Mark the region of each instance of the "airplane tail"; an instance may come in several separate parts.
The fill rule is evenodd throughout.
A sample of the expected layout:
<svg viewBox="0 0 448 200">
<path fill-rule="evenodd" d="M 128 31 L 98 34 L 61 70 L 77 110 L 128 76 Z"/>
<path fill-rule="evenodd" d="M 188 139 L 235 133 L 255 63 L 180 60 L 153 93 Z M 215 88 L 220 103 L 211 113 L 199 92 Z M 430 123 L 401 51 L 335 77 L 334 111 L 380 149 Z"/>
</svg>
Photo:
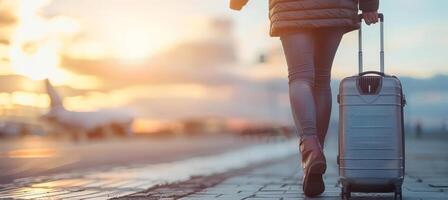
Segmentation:
<svg viewBox="0 0 448 200">
<path fill-rule="evenodd" d="M 62 100 L 60 96 L 52 85 L 48 79 L 45 80 L 46 90 L 49 96 L 50 100 L 50 108 L 64 108 Z"/>
</svg>

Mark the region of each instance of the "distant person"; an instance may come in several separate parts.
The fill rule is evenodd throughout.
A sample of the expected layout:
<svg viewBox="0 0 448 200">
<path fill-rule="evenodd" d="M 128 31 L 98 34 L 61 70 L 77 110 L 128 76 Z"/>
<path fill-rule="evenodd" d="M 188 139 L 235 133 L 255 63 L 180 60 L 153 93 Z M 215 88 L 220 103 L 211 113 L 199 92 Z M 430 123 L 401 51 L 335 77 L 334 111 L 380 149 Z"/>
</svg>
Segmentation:
<svg viewBox="0 0 448 200">
<path fill-rule="evenodd" d="M 423 130 L 422 123 L 420 120 L 416 122 L 415 129 L 416 137 L 421 139 Z"/>
<path fill-rule="evenodd" d="M 443 119 L 441 127 L 441 133 L 444 134 L 446 133 L 447 129 L 446 123 L 446 119 Z"/>
<path fill-rule="evenodd" d="M 357 19 L 358 13 L 358 3 L 366 24 L 370 25 L 378 21 L 379 0 L 269 0 L 270 35 L 274 37 L 280 37 L 286 58 L 288 70 L 290 102 L 296 127 L 300 129 L 300 151 L 302 156 L 303 178 L 303 190 L 306 196 L 315 196 L 321 194 L 325 189 L 322 176 L 326 170 L 326 161 L 323 152 L 323 146 L 328 127 L 332 103 L 332 98 L 330 85 L 331 69 L 334 57 L 343 35 L 348 32 L 359 28 L 360 24 Z M 235 10 L 240 10 L 249 0 L 230 0 L 230 7 Z"/>
</svg>

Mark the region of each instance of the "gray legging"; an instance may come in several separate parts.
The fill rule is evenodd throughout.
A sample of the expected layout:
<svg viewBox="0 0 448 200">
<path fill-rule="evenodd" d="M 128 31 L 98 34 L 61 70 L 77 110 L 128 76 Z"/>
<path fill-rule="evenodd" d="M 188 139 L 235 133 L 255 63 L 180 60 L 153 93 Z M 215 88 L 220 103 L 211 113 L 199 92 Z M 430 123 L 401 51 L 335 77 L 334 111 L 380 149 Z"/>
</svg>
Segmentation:
<svg viewBox="0 0 448 200">
<path fill-rule="evenodd" d="M 332 97 L 330 84 L 331 74 L 331 68 L 334 58 L 336 52 L 343 35 L 346 32 L 341 28 L 320 28 L 322 29 L 309 30 L 285 35 L 280 38 L 281 39 L 288 66 L 288 70 L 290 101 L 293 115 L 296 126 L 300 129 L 299 134 L 301 137 L 311 135 L 317 135 L 322 145 L 325 138 L 328 128 L 332 104 Z"/>
</svg>

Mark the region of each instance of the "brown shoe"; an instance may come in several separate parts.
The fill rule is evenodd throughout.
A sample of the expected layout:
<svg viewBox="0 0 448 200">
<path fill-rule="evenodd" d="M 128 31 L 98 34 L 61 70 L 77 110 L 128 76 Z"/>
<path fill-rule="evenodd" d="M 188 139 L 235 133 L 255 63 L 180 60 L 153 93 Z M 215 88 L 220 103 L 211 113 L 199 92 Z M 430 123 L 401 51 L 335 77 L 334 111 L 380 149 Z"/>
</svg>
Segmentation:
<svg viewBox="0 0 448 200">
<path fill-rule="evenodd" d="M 303 178 L 303 190 L 306 196 L 311 197 L 318 195 L 324 192 L 325 188 L 322 176 L 326 170 L 326 161 L 319 140 L 317 136 L 307 136 L 302 138 L 300 141 L 300 151 L 302 156 Z"/>
</svg>

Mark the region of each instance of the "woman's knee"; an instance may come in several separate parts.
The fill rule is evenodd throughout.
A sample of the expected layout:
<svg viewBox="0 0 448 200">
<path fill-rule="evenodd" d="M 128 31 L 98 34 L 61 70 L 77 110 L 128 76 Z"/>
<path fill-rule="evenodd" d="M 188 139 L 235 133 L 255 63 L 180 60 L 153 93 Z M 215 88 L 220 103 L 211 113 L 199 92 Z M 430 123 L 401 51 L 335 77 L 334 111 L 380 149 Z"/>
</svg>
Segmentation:
<svg viewBox="0 0 448 200">
<path fill-rule="evenodd" d="M 315 70 L 314 63 L 309 59 L 305 59 L 303 60 L 294 62 L 294 64 L 288 66 L 288 78 L 290 83 L 298 81 L 306 83 L 311 86 L 314 87 L 315 81 Z"/>
<path fill-rule="evenodd" d="M 294 82 L 299 82 L 303 84 L 305 84 L 313 88 L 315 85 L 315 83 L 314 70 L 310 69 L 311 70 L 296 72 L 290 73 L 288 74 L 289 84 L 296 83 Z"/>
<path fill-rule="evenodd" d="M 318 90 L 326 90 L 331 89 L 331 75 L 329 74 L 317 74 L 315 78 L 314 88 Z"/>
</svg>

